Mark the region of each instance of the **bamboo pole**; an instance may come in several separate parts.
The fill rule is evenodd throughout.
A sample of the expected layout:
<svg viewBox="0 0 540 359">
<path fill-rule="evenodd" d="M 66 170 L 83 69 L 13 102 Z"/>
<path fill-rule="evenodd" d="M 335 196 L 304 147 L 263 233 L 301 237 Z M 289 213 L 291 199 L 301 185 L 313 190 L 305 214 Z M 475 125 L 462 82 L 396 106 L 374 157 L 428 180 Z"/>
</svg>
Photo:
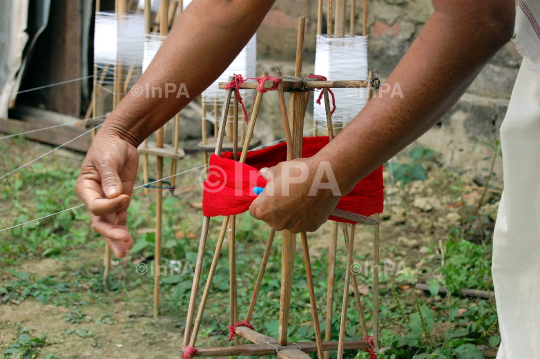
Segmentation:
<svg viewBox="0 0 540 359">
<path fill-rule="evenodd" d="M 287 230 L 283 231 L 282 252 L 282 268 L 281 279 L 280 310 L 278 336 L 278 344 L 284 346 L 287 342 L 291 294 L 293 282 L 293 276 L 296 242 L 294 234 Z M 291 131 L 292 157 L 298 157 L 298 151 L 301 157 L 302 140 L 303 136 L 303 117 L 302 117 L 304 93 L 291 93 L 290 99 L 289 118 Z M 296 56 L 295 69 L 295 77 L 301 77 L 304 43 L 305 17 L 301 16 L 298 20 L 298 26 Z"/>
<path fill-rule="evenodd" d="M 346 242 L 348 242 L 347 249 L 347 257 L 346 264 L 345 281 L 341 314 L 340 329 L 338 344 L 338 349 L 337 358 L 342 359 L 343 357 L 344 344 L 348 302 L 348 296 L 350 281 L 351 269 L 353 257 L 354 241 L 352 237 L 349 239 L 347 231 L 347 226 L 348 225 L 344 224 L 343 232 Z"/>
<path fill-rule="evenodd" d="M 363 19 L 363 36 L 368 36 L 368 0 L 364 0 Z"/>
<path fill-rule="evenodd" d="M 336 12 L 334 28 L 334 32 L 335 38 L 343 38 L 344 36 L 344 22 L 346 7 L 346 0 L 336 0 Z"/>
<path fill-rule="evenodd" d="M 174 150 L 175 154 L 178 154 L 179 148 L 179 140 L 180 120 L 180 116 L 181 115 L 177 114 L 174 116 L 173 135 L 173 142 Z M 175 176 L 177 169 L 177 165 L 178 161 L 177 159 L 173 159 L 171 165 L 171 178 L 171 187 L 175 188 L 176 182 L 176 176 Z"/>
<path fill-rule="evenodd" d="M 189 344 L 192 333 L 193 318 L 195 314 L 195 308 L 200 279 L 202 271 L 203 260 L 209 228 L 210 218 L 205 216 L 203 222 L 196 263 L 194 273 L 194 275 L 187 314 L 183 342 L 184 347 Z M 221 121 L 222 125 L 217 137 L 216 140 L 215 154 L 219 155 L 221 154 L 224 135 L 225 121 L 227 121 L 227 113 L 223 111 Z M 229 89 L 225 98 L 224 106 L 229 106 L 233 89 Z M 234 80 L 230 76 L 229 81 Z"/>
<path fill-rule="evenodd" d="M 236 216 L 231 216 L 230 226 L 229 247 L 229 261 L 230 283 L 230 316 L 229 320 L 231 327 L 238 321 L 237 314 L 237 289 L 236 266 L 236 241 L 235 237 L 236 233 Z M 230 132 L 233 146 L 233 157 L 235 161 L 238 159 L 238 119 L 238 94 L 234 90 L 233 119 L 232 128 L 228 128 L 229 134 Z M 239 345 L 238 337 L 234 336 L 234 344 Z"/>
<path fill-rule="evenodd" d="M 216 269 L 227 228 L 229 220 L 229 216 L 226 216 L 224 219 L 211 266 L 209 271 L 208 276 L 194 324 L 189 343 L 190 346 L 195 347 L 196 339 L 198 333 L 211 287 L 211 286 Z M 242 152 L 240 159 L 240 163 L 245 163 L 249 147 L 253 134 L 254 128 L 260 107 L 263 94 L 258 92 L 252 114 Z M 223 117 L 226 121 L 230 100 L 230 96 L 223 109 Z M 223 121 L 219 132 L 223 133 L 227 124 Z M 264 71 L 263 76 L 268 75 Z"/>
<path fill-rule="evenodd" d="M 308 287 L 313 321 L 317 346 L 318 358 L 323 359 L 324 355 L 322 345 L 322 340 L 319 320 L 316 300 L 313 281 L 309 250 L 309 246 L 306 233 L 304 231 L 301 235 L 306 273 Z"/>
<path fill-rule="evenodd" d="M 150 34 L 151 28 L 151 0 L 145 0 L 144 10 L 145 20 L 145 30 L 147 35 Z M 144 184 L 146 185 L 150 182 L 149 175 L 149 158 L 147 153 L 143 153 L 143 176 Z M 143 143 L 144 148 L 148 148 L 148 142 L 146 138 Z M 144 189 L 144 193 L 147 194 L 149 193 L 149 189 L 145 185 Z"/>
<path fill-rule="evenodd" d="M 327 38 L 330 39 L 332 38 L 332 30 L 333 22 L 332 24 L 333 14 L 333 0 L 328 0 L 327 23 Z"/>
<path fill-rule="evenodd" d="M 269 258 L 272 246 L 275 236 L 275 230 L 271 229 L 261 264 L 259 272 L 250 303 L 248 311 L 246 317 L 246 322 L 251 322 L 256 302 L 260 289 L 264 275 L 265 271 Z"/>
<path fill-rule="evenodd" d="M 333 312 L 334 285 L 335 281 L 335 269 L 337 246 L 337 239 L 339 222 L 332 221 L 331 234 L 329 249 L 329 265 L 328 269 L 327 292 L 327 304 L 326 311 L 327 315 L 326 320 L 325 341 L 330 341 L 331 339 L 332 320 Z M 325 353 L 325 358 L 329 358 L 329 353 Z"/>
<path fill-rule="evenodd" d="M 157 178 L 156 186 L 158 187 L 158 191 L 156 191 L 156 215 L 155 248 L 154 271 L 154 317 L 158 317 L 158 312 L 160 300 L 160 273 L 161 257 L 162 235 L 162 220 L 163 198 L 163 192 L 159 190 L 162 185 L 164 158 L 160 156 L 156 156 Z M 160 11 L 161 15 L 160 28 L 160 35 L 164 36 L 168 36 L 168 25 L 167 21 L 168 17 L 168 0 L 162 0 Z M 164 144 L 164 126 L 156 131 L 156 147 L 162 148 Z"/>
<path fill-rule="evenodd" d="M 323 4 L 322 0 L 318 0 L 318 10 L 317 31 L 317 35 L 321 35 L 322 33 L 322 22 Z"/>
<path fill-rule="evenodd" d="M 355 34 L 355 14 L 356 0 L 351 0 L 351 6 L 350 25 L 350 29 L 349 34 L 350 38 L 354 38 Z"/>
<path fill-rule="evenodd" d="M 202 130 L 202 144 L 205 145 L 207 144 L 207 130 L 206 107 L 204 94 L 201 95 L 202 113 L 202 124 L 201 122 Z M 203 150 L 203 155 L 204 165 L 207 166 L 208 164 L 209 157 L 207 152 Z M 206 171 L 208 171 L 208 169 L 206 166 Z"/>
</svg>

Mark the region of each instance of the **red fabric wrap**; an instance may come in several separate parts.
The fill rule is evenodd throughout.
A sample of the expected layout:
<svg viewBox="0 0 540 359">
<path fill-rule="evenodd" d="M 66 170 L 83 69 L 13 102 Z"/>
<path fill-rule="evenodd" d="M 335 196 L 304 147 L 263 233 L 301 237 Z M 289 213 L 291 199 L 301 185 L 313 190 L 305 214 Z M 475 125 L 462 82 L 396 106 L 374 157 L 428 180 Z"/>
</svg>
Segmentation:
<svg viewBox="0 0 540 359">
<path fill-rule="evenodd" d="M 192 359 L 194 355 L 198 354 L 198 350 L 194 347 L 188 346 L 186 346 L 183 351 L 183 359 Z"/>
<path fill-rule="evenodd" d="M 245 164 L 234 161 L 232 152 L 224 152 L 220 157 L 214 154 L 210 157 L 208 177 L 204 183 L 203 204 L 203 214 L 208 217 L 238 215 L 246 211 L 257 196 L 253 191 L 254 187 L 266 187 L 267 181 L 260 174 L 259 170 L 266 167 L 272 167 L 286 160 L 287 152 L 286 143 L 282 143 L 260 150 L 248 152 Z M 353 190 L 339 201 L 337 208 L 366 216 L 370 216 L 376 213 L 382 213 L 384 205 L 382 166 L 360 181 Z M 329 143 L 329 138 L 323 135 L 318 137 L 307 137 L 303 139 L 303 157 L 307 158 L 312 156 Z M 329 219 L 340 222 L 353 223 L 330 215 Z"/>
<path fill-rule="evenodd" d="M 367 336 L 362 339 L 368 341 L 370 345 L 370 348 L 368 349 L 364 349 L 365 351 L 366 352 L 370 354 L 370 358 L 368 359 L 377 359 L 377 354 L 375 353 L 374 346 L 374 338 L 370 336 Z"/>
</svg>

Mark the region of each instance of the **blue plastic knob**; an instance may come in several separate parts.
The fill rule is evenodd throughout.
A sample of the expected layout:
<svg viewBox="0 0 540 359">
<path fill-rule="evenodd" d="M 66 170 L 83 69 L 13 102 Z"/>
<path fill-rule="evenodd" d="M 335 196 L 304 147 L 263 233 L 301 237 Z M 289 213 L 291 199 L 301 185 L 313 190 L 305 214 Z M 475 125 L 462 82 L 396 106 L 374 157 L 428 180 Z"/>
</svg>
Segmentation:
<svg viewBox="0 0 540 359">
<path fill-rule="evenodd" d="M 256 195 L 260 195 L 263 192 L 264 188 L 260 187 L 255 187 L 254 186 L 253 191 Z"/>
</svg>

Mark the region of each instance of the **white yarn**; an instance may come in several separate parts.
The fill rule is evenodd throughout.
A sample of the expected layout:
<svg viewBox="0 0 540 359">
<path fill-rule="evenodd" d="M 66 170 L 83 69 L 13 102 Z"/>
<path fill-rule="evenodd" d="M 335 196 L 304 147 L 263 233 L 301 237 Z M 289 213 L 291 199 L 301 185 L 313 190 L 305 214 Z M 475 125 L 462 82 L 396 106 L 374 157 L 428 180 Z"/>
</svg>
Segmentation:
<svg viewBox="0 0 540 359">
<path fill-rule="evenodd" d="M 219 104 L 224 102 L 226 91 L 219 89 L 219 82 L 227 82 L 229 77 L 237 74 L 241 75 L 245 78 L 251 77 L 252 78 L 256 77 L 256 35 L 254 35 L 237 57 L 229 66 L 218 78 L 218 79 L 203 92 L 204 98 L 204 102 L 208 104 L 213 104 L 215 98 Z M 239 90 L 245 105 L 247 105 L 253 101 L 255 95 L 253 90 Z"/>
<path fill-rule="evenodd" d="M 365 80 L 368 76 L 367 43 L 367 37 L 360 36 L 340 38 L 335 38 L 327 39 L 326 35 L 317 35 L 316 44 L 315 74 L 325 76 L 329 81 L 346 80 Z M 367 89 L 363 88 L 346 88 L 344 89 L 332 89 L 335 95 L 337 108 L 332 117 L 333 123 L 348 123 L 364 108 L 366 101 Z M 320 106 L 314 101 L 314 119 L 319 123 L 326 123 L 326 113 L 323 99 Z M 319 97 L 320 89 L 315 92 L 315 99 Z"/>
<path fill-rule="evenodd" d="M 94 47 L 94 63 L 101 65 L 114 65 L 119 64 L 142 66 L 145 34 L 145 22 L 144 15 L 140 14 L 132 14 L 118 15 L 114 13 L 106 12 L 97 12 L 96 17 Z"/>
<path fill-rule="evenodd" d="M 151 0 L 151 11 L 155 12 L 159 11 L 161 2 L 161 0 Z M 145 0 L 139 0 L 138 3 L 138 8 L 140 9 L 144 9 L 145 7 Z M 191 3 L 192 0 L 183 0 L 183 9 L 185 10 L 187 6 Z"/>
<path fill-rule="evenodd" d="M 142 65 L 142 71 L 145 72 L 151 62 L 157 53 L 162 44 L 166 37 L 161 35 L 152 33 L 146 36 L 144 43 L 144 55 Z"/>
</svg>

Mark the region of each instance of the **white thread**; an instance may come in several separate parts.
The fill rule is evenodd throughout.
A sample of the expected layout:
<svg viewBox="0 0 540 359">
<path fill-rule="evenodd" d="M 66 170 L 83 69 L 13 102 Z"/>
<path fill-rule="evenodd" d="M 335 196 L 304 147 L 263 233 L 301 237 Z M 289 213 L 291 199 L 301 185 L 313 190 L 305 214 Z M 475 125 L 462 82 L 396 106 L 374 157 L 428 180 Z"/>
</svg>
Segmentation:
<svg viewBox="0 0 540 359">
<path fill-rule="evenodd" d="M 228 82 L 229 77 L 236 74 L 241 75 L 245 78 L 249 77 L 254 78 L 256 75 L 256 35 L 254 35 L 231 64 L 203 93 L 204 104 L 212 105 L 216 99 L 219 104 L 223 103 L 225 99 L 226 91 L 220 90 L 219 85 L 220 82 Z M 245 90 L 241 89 L 240 94 L 245 105 L 251 103 L 255 97 L 255 91 L 251 90 Z"/>
<path fill-rule="evenodd" d="M 161 0 L 151 0 L 151 11 L 156 12 L 158 12 L 160 8 Z M 138 8 L 140 9 L 144 9 L 145 7 L 145 0 L 139 0 L 138 3 Z M 187 6 L 191 3 L 191 0 L 183 0 L 183 9 L 185 10 Z"/>
<path fill-rule="evenodd" d="M 125 14 L 121 15 L 108 12 L 96 12 L 94 47 L 94 62 L 101 65 L 104 64 L 115 65 L 119 63 L 126 64 L 134 64 L 139 67 L 142 66 L 145 34 L 145 19 L 143 14 Z"/>
<path fill-rule="evenodd" d="M 279 349 L 274 345 L 267 342 L 264 342 L 264 343 L 273 347 L 276 351 L 276 355 L 279 355 Z"/>
<path fill-rule="evenodd" d="M 25 164 L 6 174 L 0 177 L 0 180 L 12 174 L 29 165 L 35 162 L 49 154 L 61 148 L 70 143 L 83 136 L 97 128 L 101 126 L 101 124 L 79 135 L 67 142 L 55 148 L 40 156 Z"/>
<path fill-rule="evenodd" d="M 61 124 L 43 128 L 28 131 L 10 135 L 2 137 L 0 137 L 0 140 L 27 134 L 42 131 L 60 127 L 67 126 L 71 126 L 79 124 L 79 123 L 88 121 L 102 118 L 107 117 L 107 115 L 104 115 L 96 117 L 81 120 L 77 122 Z"/>
<path fill-rule="evenodd" d="M 326 35 L 318 35 L 316 45 L 315 74 L 325 76 L 329 81 L 344 80 L 365 80 L 368 76 L 367 45 L 367 37 L 360 36 L 340 38 L 335 38 L 327 39 Z M 332 117 L 333 123 L 349 123 L 365 107 L 367 90 L 364 88 L 351 88 L 341 89 L 332 89 L 336 99 L 336 106 L 337 108 Z M 326 114 L 324 100 L 319 105 L 314 101 L 314 120 L 320 123 L 326 123 Z M 315 92 L 315 100 L 320 95 L 320 89 Z"/>
<path fill-rule="evenodd" d="M 146 36 L 144 43 L 144 53 L 142 65 L 142 71 L 145 72 L 151 62 L 157 53 L 163 42 L 166 37 L 158 34 L 150 34 Z"/>
<path fill-rule="evenodd" d="M 87 76 L 69 80 L 59 82 L 48 85 L 41 86 L 21 91 L 8 94 L 0 94 L 0 97 L 7 96 L 12 96 L 24 93 L 35 91 L 42 89 L 48 88 L 64 84 L 80 81 L 86 79 L 92 78 L 94 76 L 92 75 L 88 76 Z"/>
</svg>

